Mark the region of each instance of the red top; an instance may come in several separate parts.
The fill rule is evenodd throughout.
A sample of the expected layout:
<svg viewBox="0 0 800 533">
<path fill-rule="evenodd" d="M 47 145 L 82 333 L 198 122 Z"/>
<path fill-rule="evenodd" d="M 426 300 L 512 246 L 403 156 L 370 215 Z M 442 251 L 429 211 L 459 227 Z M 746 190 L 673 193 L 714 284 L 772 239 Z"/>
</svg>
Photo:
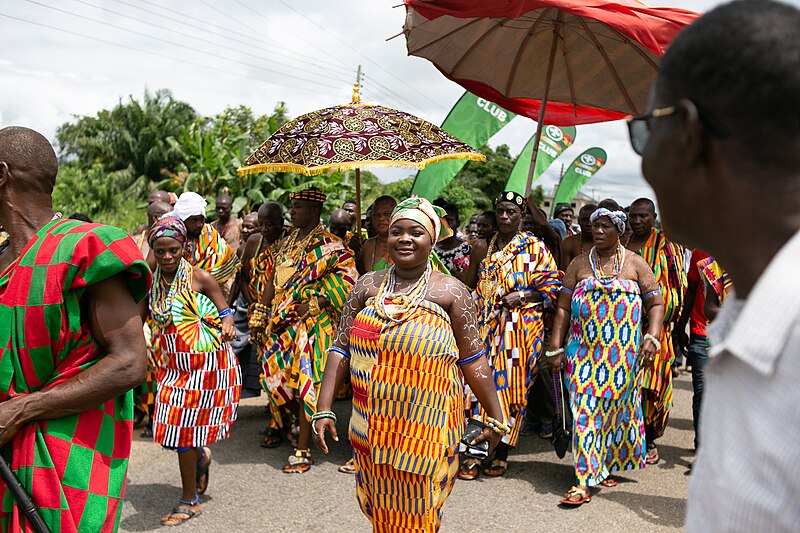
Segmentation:
<svg viewBox="0 0 800 533">
<path fill-rule="evenodd" d="M 690 333 L 694 335 L 706 336 L 706 331 L 707 319 L 704 313 L 705 294 L 703 282 L 697 264 L 698 262 L 710 256 L 698 249 L 693 251 L 690 262 L 690 267 L 687 276 L 688 281 L 697 283 L 696 294 L 692 311 L 690 317 Z"/>
</svg>

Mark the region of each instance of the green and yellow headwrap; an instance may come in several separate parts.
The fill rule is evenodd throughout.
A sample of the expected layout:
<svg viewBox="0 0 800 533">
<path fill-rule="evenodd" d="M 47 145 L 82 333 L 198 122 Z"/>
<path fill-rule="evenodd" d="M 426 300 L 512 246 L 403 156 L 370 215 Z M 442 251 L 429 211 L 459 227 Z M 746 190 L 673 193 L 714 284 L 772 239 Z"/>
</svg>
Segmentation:
<svg viewBox="0 0 800 533">
<path fill-rule="evenodd" d="M 424 227 L 431 237 L 432 242 L 435 243 L 450 237 L 454 234 L 452 230 L 444 219 L 446 213 L 444 209 L 434 205 L 426 199 L 420 197 L 414 196 L 399 203 L 395 208 L 392 214 L 390 226 L 400 219 L 408 219 L 418 223 Z"/>
</svg>

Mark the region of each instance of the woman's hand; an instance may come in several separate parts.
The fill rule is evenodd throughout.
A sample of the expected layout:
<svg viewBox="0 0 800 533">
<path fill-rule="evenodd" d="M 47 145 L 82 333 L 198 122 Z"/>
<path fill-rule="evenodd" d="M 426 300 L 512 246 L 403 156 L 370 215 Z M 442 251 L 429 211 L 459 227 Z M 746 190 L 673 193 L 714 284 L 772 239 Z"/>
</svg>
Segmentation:
<svg viewBox="0 0 800 533">
<path fill-rule="evenodd" d="M 314 443 L 323 453 L 328 454 L 329 452 L 325 439 L 325 431 L 329 432 L 334 441 L 338 442 L 338 436 L 334 420 L 328 418 L 324 418 L 319 420 L 312 422 L 312 431 Z"/>
<path fill-rule="evenodd" d="M 496 446 L 500 441 L 502 437 L 500 434 L 494 431 L 490 427 L 485 427 L 480 435 L 479 435 L 473 440 L 471 444 L 474 445 L 481 443 L 479 442 L 488 441 L 489 443 L 489 453 L 491 453 Z"/>
<path fill-rule="evenodd" d="M 550 369 L 553 373 L 561 371 L 564 366 L 565 360 L 565 354 L 566 353 L 562 352 L 557 355 L 552 357 L 547 357 L 547 362 Z"/>
<path fill-rule="evenodd" d="M 655 362 L 655 357 L 658 351 L 654 343 L 649 339 L 644 339 L 641 343 L 637 358 L 637 362 L 640 367 L 644 364 L 648 368 L 652 368 Z"/>
<path fill-rule="evenodd" d="M 229 315 L 222 319 L 221 322 L 222 332 L 221 336 L 223 341 L 229 341 L 235 338 L 236 334 L 234 326 L 234 315 Z"/>
</svg>

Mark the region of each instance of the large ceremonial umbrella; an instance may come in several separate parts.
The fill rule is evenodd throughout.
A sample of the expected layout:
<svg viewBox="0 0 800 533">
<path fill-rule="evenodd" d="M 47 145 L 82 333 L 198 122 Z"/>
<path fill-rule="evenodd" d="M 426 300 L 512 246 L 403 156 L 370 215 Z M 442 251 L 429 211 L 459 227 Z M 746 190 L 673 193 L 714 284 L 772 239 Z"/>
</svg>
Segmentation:
<svg viewBox="0 0 800 533">
<path fill-rule="evenodd" d="M 405 112 L 381 106 L 361 103 L 356 84 L 351 103 L 327 108 L 302 115 L 288 122 L 261 144 L 245 161 L 237 171 L 240 175 L 270 171 L 281 172 L 297 172 L 309 176 L 339 170 L 355 169 L 356 183 L 356 211 L 361 214 L 360 168 L 369 167 L 412 167 L 420 170 L 431 163 L 447 159 L 464 159 L 485 161 L 485 156 L 431 123 Z M 360 229 L 360 216 L 357 224 Z"/>
<path fill-rule="evenodd" d="M 649 7 L 634 0 L 510 0 L 499 2 L 480 0 L 404 0 L 408 10 L 404 29 L 409 54 L 428 59 L 447 77 L 473 93 L 516 113 L 538 121 L 526 191 L 529 195 L 541 130 L 544 124 L 560 126 L 586 124 L 618 119 L 643 112 L 664 51 L 680 29 L 694 20 L 699 14 L 681 9 Z"/>
</svg>

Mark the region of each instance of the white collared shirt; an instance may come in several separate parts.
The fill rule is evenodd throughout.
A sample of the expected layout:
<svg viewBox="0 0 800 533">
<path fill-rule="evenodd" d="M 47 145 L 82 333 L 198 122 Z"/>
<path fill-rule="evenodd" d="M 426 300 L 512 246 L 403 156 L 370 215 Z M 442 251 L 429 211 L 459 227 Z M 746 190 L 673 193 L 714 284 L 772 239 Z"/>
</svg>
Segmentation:
<svg viewBox="0 0 800 533">
<path fill-rule="evenodd" d="M 688 500 L 687 532 L 800 532 L 800 231 L 786 243 L 761 276 L 747 299 L 727 298 L 713 324 L 708 327 L 711 360 L 706 368 L 700 431 L 700 447 L 691 477 Z"/>
</svg>

